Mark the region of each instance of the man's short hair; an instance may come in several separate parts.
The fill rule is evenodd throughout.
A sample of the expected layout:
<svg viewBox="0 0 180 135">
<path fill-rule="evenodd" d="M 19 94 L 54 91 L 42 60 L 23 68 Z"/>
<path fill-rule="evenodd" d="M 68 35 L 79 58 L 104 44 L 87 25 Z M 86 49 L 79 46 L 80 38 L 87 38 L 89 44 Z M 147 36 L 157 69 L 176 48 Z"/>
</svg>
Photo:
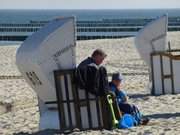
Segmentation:
<svg viewBox="0 0 180 135">
<path fill-rule="evenodd" d="M 92 57 L 94 57 L 98 55 L 103 56 L 101 57 L 106 57 L 108 55 L 101 49 L 97 49 L 92 53 Z"/>
</svg>

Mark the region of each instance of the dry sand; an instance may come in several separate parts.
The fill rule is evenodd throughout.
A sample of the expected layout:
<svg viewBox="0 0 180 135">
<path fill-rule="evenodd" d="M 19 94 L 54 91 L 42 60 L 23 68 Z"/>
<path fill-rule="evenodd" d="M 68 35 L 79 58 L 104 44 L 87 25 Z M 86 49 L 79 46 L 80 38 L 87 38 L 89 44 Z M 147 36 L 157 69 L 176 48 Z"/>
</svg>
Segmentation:
<svg viewBox="0 0 180 135">
<path fill-rule="evenodd" d="M 107 52 L 108 56 L 105 61 L 105 65 L 109 73 L 117 72 L 118 71 L 124 74 L 125 81 L 124 82 L 124 89 L 126 90 L 130 97 L 129 101 L 137 105 L 143 113 L 151 118 L 151 122 L 146 126 L 140 126 L 125 130 L 116 129 L 112 131 L 103 130 L 101 131 L 94 131 L 74 132 L 71 134 L 87 134 L 91 135 L 98 134 L 117 134 L 148 135 L 152 134 L 155 135 L 159 134 L 164 135 L 171 135 L 180 134 L 180 94 L 174 95 L 151 96 L 148 86 L 149 77 L 148 72 L 148 68 L 139 56 L 136 50 L 133 42 L 134 38 L 126 38 L 122 39 L 107 39 L 103 40 L 81 41 L 77 42 L 77 63 L 78 63 L 85 58 L 91 54 L 94 49 L 98 48 L 102 48 Z M 31 89 L 22 77 L 16 66 L 15 61 L 15 56 L 18 46 L 17 44 L 13 46 L 0 46 L 0 59 L 1 57 L 0 66 L 0 134 L 6 135 L 5 134 L 9 135 L 14 133 L 19 134 L 23 132 L 41 134 L 55 134 L 55 131 L 44 131 L 38 132 L 39 113 L 36 93 Z M 180 48 L 180 32 L 175 32 L 173 33 L 168 33 L 168 38 L 171 42 L 172 48 Z"/>
</svg>

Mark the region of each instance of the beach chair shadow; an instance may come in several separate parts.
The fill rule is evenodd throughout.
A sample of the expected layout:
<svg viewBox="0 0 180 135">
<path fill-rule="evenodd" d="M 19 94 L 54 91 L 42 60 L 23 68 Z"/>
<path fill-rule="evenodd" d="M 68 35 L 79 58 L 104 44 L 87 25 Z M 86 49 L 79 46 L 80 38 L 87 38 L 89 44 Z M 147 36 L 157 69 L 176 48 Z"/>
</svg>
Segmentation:
<svg viewBox="0 0 180 135">
<path fill-rule="evenodd" d="M 168 119 L 169 118 L 180 117 L 180 113 L 164 113 L 160 114 L 156 114 L 146 115 L 146 117 L 157 119 L 163 118 Z"/>
<path fill-rule="evenodd" d="M 130 93 L 129 97 L 132 98 L 145 98 L 152 95 L 148 94 L 133 94 L 131 95 Z"/>
</svg>

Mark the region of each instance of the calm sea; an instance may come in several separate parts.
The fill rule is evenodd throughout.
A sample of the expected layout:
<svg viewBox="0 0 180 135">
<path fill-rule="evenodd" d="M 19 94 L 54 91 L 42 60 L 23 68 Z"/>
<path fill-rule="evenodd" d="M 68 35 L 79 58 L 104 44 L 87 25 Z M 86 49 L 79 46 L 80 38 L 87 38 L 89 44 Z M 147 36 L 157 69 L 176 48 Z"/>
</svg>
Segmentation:
<svg viewBox="0 0 180 135">
<path fill-rule="evenodd" d="M 155 9 L 151 10 L 0 10 L 0 23 L 27 23 L 30 21 L 45 21 L 50 20 L 57 17 L 64 16 L 75 16 L 77 20 L 93 20 L 106 19 L 110 19 L 133 18 L 152 18 L 163 15 L 163 14 L 167 14 L 171 17 L 175 17 L 180 16 L 180 9 L 159 9 L 153 10 Z"/>
<path fill-rule="evenodd" d="M 29 23 L 29 21 L 48 21 L 58 17 L 67 16 L 75 16 L 76 18 L 76 20 L 94 20 L 109 19 L 113 19 L 132 18 L 155 18 L 162 15 L 167 14 L 171 17 L 180 17 L 180 9 L 168 9 L 144 10 L 140 9 L 142 10 L 0 10 L 0 23 Z M 0 47 L 2 45 L 8 45 L 19 44 L 22 42 L 6 41 L 1 41 L 0 43 Z"/>
</svg>

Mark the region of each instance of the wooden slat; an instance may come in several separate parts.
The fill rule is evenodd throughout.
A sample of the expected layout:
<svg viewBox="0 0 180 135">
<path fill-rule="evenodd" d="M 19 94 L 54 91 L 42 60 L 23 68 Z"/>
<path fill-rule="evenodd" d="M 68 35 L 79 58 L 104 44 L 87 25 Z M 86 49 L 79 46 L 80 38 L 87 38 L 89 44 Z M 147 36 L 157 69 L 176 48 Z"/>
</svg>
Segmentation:
<svg viewBox="0 0 180 135">
<path fill-rule="evenodd" d="M 68 82 L 67 78 L 67 74 L 65 75 L 64 76 L 65 89 L 67 102 L 66 101 L 67 105 L 68 113 L 69 125 L 70 123 L 69 128 L 72 129 L 73 128 L 72 125 L 72 120 L 71 111 L 70 104 L 69 99 L 70 101 L 69 96 L 68 84 L 67 80 Z"/>
<path fill-rule="evenodd" d="M 70 86 L 72 86 L 72 90 L 74 101 L 75 114 L 76 118 L 75 117 L 76 121 L 77 126 L 75 127 L 80 128 L 81 128 L 81 123 L 80 112 L 79 114 L 80 110 L 79 103 L 77 92 L 76 86 L 74 82 L 75 82 L 74 79 L 74 75 L 72 74 L 70 74 L 71 81 L 72 85 Z"/>
<path fill-rule="evenodd" d="M 153 55 L 152 52 L 150 56 L 151 66 L 151 71 L 152 83 L 152 87 L 151 94 L 154 95 L 155 95 L 155 85 L 154 78 L 155 80 L 154 75 L 154 66 Z"/>
<path fill-rule="evenodd" d="M 171 78 L 171 82 L 172 90 L 172 94 L 175 94 L 174 81 L 174 77 L 173 66 L 173 62 L 171 58 L 170 60 L 170 66 Z"/>
<path fill-rule="evenodd" d="M 99 104 L 99 100 L 100 100 L 98 96 L 96 99 L 96 108 L 97 112 L 98 124 L 99 126 L 97 127 L 102 128 L 101 120 L 100 111 Z"/>
<path fill-rule="evenodd" d="M 164 73 L 163 60 L 162 55 L 160 55 L 160 65 L 161 71 L 161 75 L 162 89 L 162 93 L 165 94 L 164 83 Z"/>
<path fill-rule="evenodd" d="M 74 105 L 75 117 L 76 123 L 75 127 L 79 128 L 80 130 L 84 130 L 83 127 L 81 118 L 80 109 L 81 106 L 85 106 L 87 108 L 88 118 L 89 127 L 86 129 L 101 129 L 107 126 L 107 118 L 110 116 L 106 115 L 106 113 L 107 111 L 104 104 L 103 104 L 100 109 L 100 101 L 101 99 L 97 97 L 93 98 L 91 97 L 90 99 L 88 92 L 84 90 L 85 94 L 85 99 L 80 99 L 78 89 L 76 83 L 75 85 L 74 76 L 74 69 L 71 69 L 67 70 L 59 70 L 54 72 L 55 78 L 56 90 L 57 100 L 59 112 L 60 129 L 63 134 L 66 131 L 72 131 L 74 127 L 72 121 L 71 108 L 70 104 L 73 103 Z M 97 127 L 92 125 L 92 122 L 93 114 L 91 114 L 90 101 L 94 101 L 95 103 L 96 108 L 95 114 L 97 111 L 97 123 L 98 121 Z M 63 100 L 62 95 L 61 83 L 59 83 L 60 79 L 59 75 L 64 77 L 64 81 L 66 94 L 66 100 Z M 69 89 L 68 83 L 67 74 L 70 75 L 71 83 L 70 81 L 71 85 L 72 94 L 73 98 L 71 100 L 69 97 Z M 70 126 L 66 126 L 65 121 L 65 116 L 69 117 L 68 118 Z M 65 115 L 64 108 L 63 104 L 66 104 L 67 106 L 68 116 L 67 114 Z M 56 102 L 51 102 L 54 103 Z M 102 115 L 102 120 L 101 118 Z"/>
<path fill-rule="evenodd" d="M 58 106 L 58 111 L 59 109 L 58 113 L 59 111 L 58 115 L 59 113 L 59 122 L 60 130 L 63 131 L 64 131 L 65 127 L 65 116 L 62 101 L 61 103 L 62 96 L 61 87 L 59 81 L 60 80 L 58 76 L 56 70 L 54 73 L 55 82 L 56 90 L 56 94 Z"/>
<path fill-rule="evenodd" d="M 163 77 L 164 79 L 168 79 L 172 77 L 172 75 L 164 75 Z"/>
<path fill-rule="evenodd" d="M 87 110 L 88 116 L 89 128 L 92 129 L 92 118 L 90 108 L 89 95 L 88 91 L 85 90 L 86 101 L 87 105 Z"/>
</svg>

